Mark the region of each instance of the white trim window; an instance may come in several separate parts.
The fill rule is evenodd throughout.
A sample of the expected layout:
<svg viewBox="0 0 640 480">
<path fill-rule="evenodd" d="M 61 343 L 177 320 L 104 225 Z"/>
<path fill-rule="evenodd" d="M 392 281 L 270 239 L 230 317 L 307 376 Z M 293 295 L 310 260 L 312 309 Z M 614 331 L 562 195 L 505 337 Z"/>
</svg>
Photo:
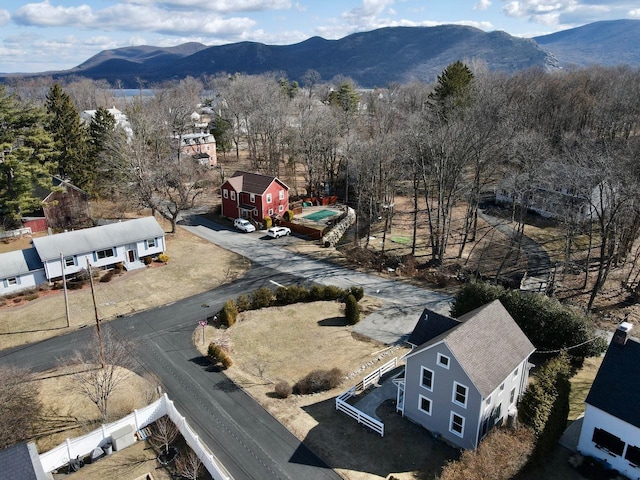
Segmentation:
<svg viewBox="0 0 640 480">
<path fill-rule="evenodd" d="M 233 201 L 237 200 L 236 199 L 236 192 L 232 190 L 230 193 L 230 199 Z"/>
<path fill-rule="evenodd" d="M 104 259 L 106 258 L 115 256 L 114 253 L 113 248 L 109 248 L 109 249 L 100 250 L 95 252 L 96 258 L 97 260 Z"/>
<path fill-rule="evenodd" d="M 513 405 L 515 402 L 515 397 L 516 389 L 515 387 L 511 389 L 510 393 L 510 397 L 509 401 L 510 405 Z"/>
<path fill-rule="evenodd" d="M 465 386 L 459 383 L 454 381 L 453 387 L 452 398 L 453 403 L 462 407 L 466 408 L 467 404 L 468 392 L 468 387 Z"/>
<path fill-rule="evenodd" d="M 452 411 L 450 417 L 450 422 L 449 431 L 460 438 L 464 438 L 464 430 L 465 418 L 459 415 Z"/>
<path fill-rule="evenodd" d="M 284 200 L 285 196 L 285 194 L 284 190 L 279 190 L 279 200 Z"/>
<path fill-rule="evenodd" d="M 272 195 L 273 194 L 269 193 L 266 196 L 266 202 L 268 203 L 272 203 Z"/>
<path fill-rule="evenodd" d="M 279 205 L 278 210 L 279 212 L 283 212 L 284 211 L 284 207 L 283 205 Z"/>
<path fill-rule="evenodd" d="M 153 239 L 149 239 L 145 240 L 146 248 L 148 249 L 157 247 L 157 239 L 155 238 L 151 238 Z"/>
<path fill-rule="evenodd" d="M 419 395 L 418 409 L 422 412 L 428 415 L 431 415 L 432 407 L 432 401 L 428 398 L 421 395 Z"/>
<path fill-rule="evenodd" d="M 433 371 L 423 366 L 421 368 L 421 372 L 420 385 L 430 391 L 433 391 L 433 387 L 434 373 Z"/>
<path fill-rule="evenodd" d="M 4 280 L 5 286 L 6 287 L 12 286 L 15 285 L 19 285 L 19 278 L 17 277 L 9 277 Z"/>
<path fill-rule="evenodd" d="M 514 380 L 519 374 L 519 367 L 518 367 L 514 370 L 513 375 Z"/>
<path fill-rule="evenodd" d="M 229 193 L 227 189 L 223 189 L 223 198 L 226 199 L 229 197 Z"/>
<path fill-rule="evenodd" d="M 504 391 L 505 387 L 505 383 L 504 382 L 500 385 L 499 390 L 499 391 L 498 395 L 502 395 L 502 394 Z"/>
<path fill-rule="evenodd" d="M 65 256 L 64 259 L 64 266 L 67 267 L 72 267 L 76 265 L 75 258 L 75 256 Z"/>
<path fill-rule="evenodd" d="M 258 210 L 256 209 L 253 210 L 253 215 L 254 217 L 258 217 Z"/>
<path fill-rule="evenodd" d="M 438 353 L 437 358 L 437 364 L 442 367 L 448 369 L 449 369 L 450 362 L 450 358 L 447 356 L 440 353 Z"/>
<path fill-rule="evenodd" d="M 255 203 L 255 194 L 251 193 L 250 196 L 250 203 Z"/>
<path fill-rule="evenodd" d="M 268 211 L 268 215 L 271 216 L 273 215 L 274 211 L 271 207 Z"/>
</svg>

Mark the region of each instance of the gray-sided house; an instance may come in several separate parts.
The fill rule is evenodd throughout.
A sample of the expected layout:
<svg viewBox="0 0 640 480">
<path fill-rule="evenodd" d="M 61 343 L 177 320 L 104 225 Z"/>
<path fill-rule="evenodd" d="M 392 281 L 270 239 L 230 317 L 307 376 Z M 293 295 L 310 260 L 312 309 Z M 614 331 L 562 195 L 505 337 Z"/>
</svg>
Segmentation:
<svg viewBox="0 0 640 480">
<path fill-rule="evenodd" d="M 128 270 L 144 267 L 142 257 L 158 255 L 166 250 L 164 230 L 152 216 L 119 222 L 91 228 L 57 234 L 33 239 L 33 244 L 43 264 L 47 279 L 52 280 L 62 277 L 62 264 L 66 275 L 77 273 L 81 270 L 87 268 L 87 261 L 94 267 L 106 267 L 120 263 Z"/>
<path fill-rule="evenodd" d="M 34 247 L 29 249 L 0 253 L 0 295 L 4 295 L 35 287 L 47 281 L 43 265 Z"/>
<path fill-rule="evenodd" d="M 501 423 L 510 415 L 515 415 L 517 403 L 527 384 L 530 365 L 528 360 L 535 348 L 499 301 L 496 300 L 455 319 L 425 309 L 408 341 L 415 347 L 405 357 L 406 364 L 403 378 L 394 380 L 398 387 L 397 408 L 403 416 L 420 425 L 454 445 L 466 449 L 476 449 L 480 441 L 492 427 Z"/>
<path fill-rule="evenodd" d="M 577 449 L 582 453 L 599 459 L 629 478 L 640 478 L 640 340 L 630 336 L 631 324 L 623 321 L 617 328 L 585 401 L 586 407 Z"/>
<path fill-rule="evenodd" d="M 36 447 L 34 443 L 30 442 L 28 443 L 22 443 L 0 450 L 0 478 L 4 478 L 14 480 L 47 480 L 51 478 L 44 470 Z"/>
</svg>

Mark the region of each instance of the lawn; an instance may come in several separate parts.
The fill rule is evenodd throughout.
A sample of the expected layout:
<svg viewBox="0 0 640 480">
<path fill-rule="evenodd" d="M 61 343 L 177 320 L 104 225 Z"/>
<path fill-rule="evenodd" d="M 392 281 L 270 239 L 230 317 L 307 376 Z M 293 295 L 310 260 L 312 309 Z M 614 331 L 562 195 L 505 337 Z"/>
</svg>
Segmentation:
<svg viewBox="0 0 640 480">
<path fill-rule="evenodd" d="M 396 413 L 394 403 L 385 403 L 378 407 L 377 414 L 385 422 L 385 436 L 382 438 L 346 415 L 335 410 L 335 397 L 358 382 L 364 376 L 395 356 L 400 357 L 409 350 L 403 347 L 392 349 L 354 333 L 352 327 L 345 323 L 343 305 L 338 302 L 316 302 L 282 307 L 275 307 L 242 313 L 237 324 L 226 330 L 205 327 L 206 343 L 216 339 L 229 345 L 234 365 L 225 373 L 341 475 L 350 480 L 385 478 L 392 474 L 398 479 L 431 478 L 438 474 L 444 462 L 457 455 L 457 451 L 432 438 L 426 430 L 402 418 Z M 336 367 L 340 369 L 348 378 L 338 387 L 328 392 L 306 395 L 293 395 L 286 399 L 279 399 L 274 396 L 274 383 L 282 379 L 292 384 L 314 369 L 329 369 Z M 366 313 L 376 308 L 379 304 L 366 297 L 361 302 Z M 194 342 L 203 354 L 201 331 L 197 328 L 194 332 Z"/>
<path fill-rule="evenodd" d="M 593 357 L 585 359 L 583 366 L 571 379 L 571 391 L 569 400 L 570 406 L 570 410 L 568 418 L 571 422 L 583 414 L 585 410 L 584 402 L 604 357 Z"/>
</svg>

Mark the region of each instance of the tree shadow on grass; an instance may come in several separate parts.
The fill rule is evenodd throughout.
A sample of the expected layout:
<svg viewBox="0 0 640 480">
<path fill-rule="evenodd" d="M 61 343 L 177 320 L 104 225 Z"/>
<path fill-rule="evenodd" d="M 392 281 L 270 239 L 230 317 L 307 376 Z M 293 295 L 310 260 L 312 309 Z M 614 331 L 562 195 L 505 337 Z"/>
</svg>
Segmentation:
<svg viewBox="0 0 640 480">
<path fill-rule="evenodd" d="M 333 317 L 329 318 L 323 319 L 317 322 L 319 326 L 338 327 L 344 327 L 348 325 L 345 317 Z"/>
<path fill-rule="evenodd" d="M 303 441 L 306 445 L 333 468 L 345 469 L 377 475 L 385 478 L 392 473 L 416 472 L 417 478 L 431 479 L 440 473 L 443 466 L 448 460 L 458 458 L 459 451 L 433 438 L 426 429 L 409 421 L 396 412 L 394 401 L 386 401 L 378 407 L 376 414 L 385 424 L 385 433 L 383 437 L 335 409 L 335 399 L 332 398 L 303 408 L 305 412 L 312 416 L 318 423 L 307 435 Z M 290 461 L 296 461 L 295 454 Z"/>
</svg>

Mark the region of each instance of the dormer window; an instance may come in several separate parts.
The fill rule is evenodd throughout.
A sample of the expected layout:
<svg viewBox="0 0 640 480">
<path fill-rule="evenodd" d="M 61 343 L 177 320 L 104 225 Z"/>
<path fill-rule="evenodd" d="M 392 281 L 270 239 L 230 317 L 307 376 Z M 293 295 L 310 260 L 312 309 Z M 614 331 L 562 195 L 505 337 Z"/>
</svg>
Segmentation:
<svg viewBox="0 0 640 480">
<path fill-rule="evenodd" d="M 442 354 L 438 353 L 437 360 L 437 364 L 442 367 L 448 369 L 449 369 L 450 359 L 446 356 Z"/>
</svg>

